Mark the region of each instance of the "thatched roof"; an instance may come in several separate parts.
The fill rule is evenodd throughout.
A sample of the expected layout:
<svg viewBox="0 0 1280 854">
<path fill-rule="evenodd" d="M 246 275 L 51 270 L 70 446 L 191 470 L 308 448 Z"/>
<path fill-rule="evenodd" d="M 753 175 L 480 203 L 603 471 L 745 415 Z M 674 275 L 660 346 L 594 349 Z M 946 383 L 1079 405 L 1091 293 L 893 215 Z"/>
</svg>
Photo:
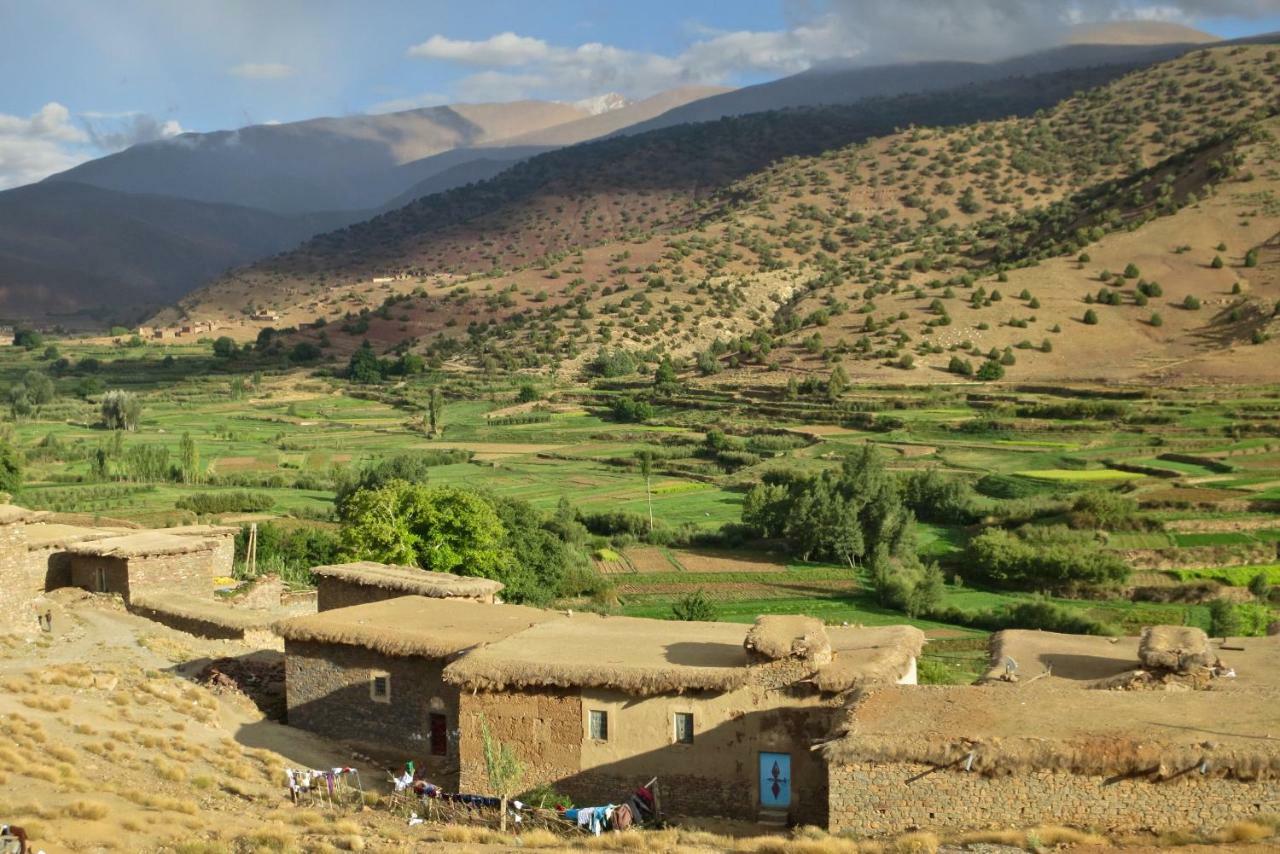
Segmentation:
<svg viewBox="0 0 1280 854">
<path fill-rule="evenodd" d="M 562 614 L 515 605 L 484 604 L 464 599 L 436 599 L 418 596 L 406 596 L 393 599 L 332 610 L 281 621 L 272 626 L 276 633 L 288 641 L 361 646 L 388 655 L 446 658 L 478 645 L 496 642 L 543 623 L 567 619 Z"/>
<path fill-rule="evenodd" d="M 1198 628 L 1181 626 L 1154 626 L 1143 629 L 1139 645 L 1139 658 L 1143 666 L 1151 669 L 1187 672 L 1195 668 L 1209 666 L 1214 662 L 1216 656 L 1210 648 L 1208 639 L 1204 631 Z"/>
<path fill-rule="evenodd" d="M 630 694 L 647 695 L 698 690 L 728 691 L 745 684 L 749 674 L 747 654 L 743 647 L 745 626 L 733 624 L 655 620 L 584 613 L 539 625 L 506 640 L 475 649 L 445 669 L 445 680 L 472 690 L 498 690 L 531 687 L 589 687 L 619 690 Z"/>
<path fill-rule="evenodd" d="M 359 562 L 313 568 L 312 573 L 320 578 L 332 578 L 351 584 L 374 587 L 434 598 L 460 597 L 465 598 L 485 598 L 495 595 L 505 587 L 502 583 L 490 579 L 460 576 L 449 573 L 428 571 L 415 567 L 390 565 L 372 562 Z"/>
<path fill-rule="evenodd" d="M 862 686 L 895 683 L 907 673 L 912 659 L 918 658 L 925 642 L 925 634 L 917 628 L 904 625 L 866 628 L 827 628 L 835 660 L 819 670 L 813 680 L 823 692 L 843 692 Z"/>
<path fill-rule="evenodd" d="M 239 529 L 235 526 L 227 525 L 199 524 L 190 524 L 159 529 L 166 533 L 186 536 L 197 535 L 218 538 L 237 535 Z"/>
<path fill-rule="evenodd" d="M 1031 683 L 968 686 L 897 686 L 864 690 L 851 706 L 841 736 L 822 747 L 827 760 L 835 762 L 898 762 L 951 767 L 957 772 L 972 753 L 969 772 L 996 775 L 1043 769 L 1097 776 L 1146 775 L 1165 778 L 1191 772 L 1211 775 L 1250 779 L 1280 776 L 1280 740 L 1268 736 L 1280 732 L 1280 692 L 1274 683 L 1280 674 L 1280 645 L 1273 643 L 1250 663 L 1253 680 L 1237 679 L 1213 691 L 1148 692 L 1082 691 L 1045 678 Z"/>
<path fill-rule="evenodd" d="M 266 628 L 271 622 L 270 616 L 263 613 L 237 607 L 215 599 L 203 598 L 187 594 L 150 592 L 131 594 L 129 610 L 158 613 L 239 630 Z"/>
<path fill-rule="evenodd" d="M 26 541 L 28 550 L 53 549 L 65 549 L 70 544 L 122 535 L 122 530 L 78 526 L 74 525 L 40 521 L 26 526 Z"/>
<path fill-rule="evenodd" d="M 747 650 L 769 659 L 776 660 L 792 657 L 814 660 L 819 659 L 825 664 L 830 660 L 831 645 L 823 623 L 818 619 L 801 615 L 766 615 L 758 617 L 744 640 L 744 645 Z"/>
<path fill-rule="evenodd" d="M 213 541 L 199 537 L 174 535 L 160 530 L 150 530 L 142 532 L 71 544 L 66 548 L 69 553 L 84 555 L 126 558 L 181 554 L 213 549 L 216 545 Z"/>
<path fill-rule="evenodd" d="M 11 504 L 0 504 L 0 526 L 32 521 L 33 520 L 39 518 L 44 514 L 39 511 L 34 511 Z"/>
</svg>

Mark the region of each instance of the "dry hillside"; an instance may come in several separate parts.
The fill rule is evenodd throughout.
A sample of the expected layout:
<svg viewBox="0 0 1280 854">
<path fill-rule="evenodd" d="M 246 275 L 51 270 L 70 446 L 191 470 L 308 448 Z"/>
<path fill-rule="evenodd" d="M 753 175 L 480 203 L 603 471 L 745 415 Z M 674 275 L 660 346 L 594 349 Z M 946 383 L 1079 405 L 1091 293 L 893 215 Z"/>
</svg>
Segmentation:
<svg viewBox="0 0 1280 854">
<path fill-rule="evenodd" d="M 291 325 L 327 317 L 342 324 L 303 332 L 341 357 L 365 336 L 385 347 L 415 343 L 442 358 L 489 356 L 510 365 L 574 365 L 603 346 L 664 350 L 699 359 L 706 372 L 725 368 L 767 373 L 781 381 L 792 372 L 825 372 L 842 362 L 848 372 L 897 380 L 945 379 L 953 357 L 977 369 L 991 352 L 1014 377 L 1137 376 L 1171 365 L 1199 365 L 1211 373 L 1234 372 L 1232 348 L 1266 337 L 1270 326 L 1277 217 L 1273 121 L 1280 54 L 1271 46 L 1233 46 L 1202 50 L 1071 97 L 1033 116 L 938 128 L 919 127 L 806 157 L 790 157 L 718 186 L 698 177 L 717 165 L 725 178 L 781 143 L 759 133 L 781 124 L 809 131 L 825 110 L 721 122 L 755 147 L 734 159 L 688 128 L 698 159 L 660 170 L 691 138 L 655 133 L 642 149 L 604 149 L 628 155 L 555 177 L 562 189 L 549 193 L 546 183 L 497 211 L 427 227 L 440 208 L 420 202 L 422 223 L 387 216 L 221 282 L 185 303 L 188 312 L 232 322 L 254 305 L 273 305 Z M 370 284 L 372 257 L 400 258 L 406 250 L 415 260 L 396 282 Z M 919 107 L 930 96 L 882 102 L 886 113 Z M 588 174 L 609 192 L 588 192 L 577 180 Z M 1174 307 L 1189 294 L 1201 301 L 1200 309 Z"/>
</svg>

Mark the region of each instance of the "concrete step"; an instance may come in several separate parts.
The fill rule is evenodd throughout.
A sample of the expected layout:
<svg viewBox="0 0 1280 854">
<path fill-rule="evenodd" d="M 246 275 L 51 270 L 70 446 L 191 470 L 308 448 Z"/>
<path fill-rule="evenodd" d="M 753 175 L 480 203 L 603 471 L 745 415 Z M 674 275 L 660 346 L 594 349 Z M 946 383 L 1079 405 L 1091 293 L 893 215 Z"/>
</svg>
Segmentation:
<svg viewBox="0 0 1280 854">
<path fill-rule="evenodd" d="M 758 809 L 757 820 L 758 825 L 779 828 L 786 828 L 789 824 L 789 813 L 785 810 L 762 808 Z"/>
</svg>

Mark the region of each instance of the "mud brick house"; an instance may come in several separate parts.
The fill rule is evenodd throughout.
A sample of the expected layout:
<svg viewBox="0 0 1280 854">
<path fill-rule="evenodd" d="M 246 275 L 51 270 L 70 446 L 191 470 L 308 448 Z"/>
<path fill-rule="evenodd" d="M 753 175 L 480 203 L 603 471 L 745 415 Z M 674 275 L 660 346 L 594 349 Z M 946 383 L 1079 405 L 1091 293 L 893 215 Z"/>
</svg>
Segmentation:
<svg viewBox="0 0 1280 854">
<path fill-rule="evenodd" d="M 1137 638 L 1110 639 L 1011 630 L 997 635 L 992 646 L 994 667 L 985 684 L 970 686 L 923 686 L 907 691 L 893 686 L 860 693 L 851 704 L 837 737 L 821 748 L 829 769 L 829 827 L 858 836 L 891 835 L 914 829 L 978 830 L 1055 824 L 1119 833 L 1215 828 L 1277 810 L 1280 789 L 1280 637 L 1232 639 L 1229 650 L 1210 649 L 1233 669 L 1234 677 L 1199 665 L 1182 674 L 1162 667 Z M 1017 682 L 1001 678 L 1009 658 L 1017 665 Z"/>
<path fill-rule="evenodd" d="M 235 550 L 235 539 L 239 528 L 233 526 L 199 524 L 161 528 L 159 532 L 174 535 L 209 540 L 214 543 L 213 574 L 218 577 L 229 577 L 233 575 Z"/>
<path fill-rule="evenodd" d="M 108 538 L 129 533 L 129 529 L 88 527 L 41 520 L 26 524 L 26 565 L 28 588 L 36 593 L 71 586 L 71 555 L 66 550 L 73 544 Z"/>
<path fill-rule="evenodd" d="M 212 597 L 212 580 L 216 575 L 218 544 L 214 539 L 179 535 L 158 530 L 149 530 L 120 536 L 69 544 L 66 551 L 70 556 L 70 584 L 74 586 L 101 593 L 119 593 L 127 601 L 134 592 L 178 592 L 205 597 Z"/>
<path fill-rule="evenodd" d="M 413 595 L 435 598 L 463 598 L 493 604 L 505 585 L 489 579 L 459 576 L 448 573 L 426 571 L 420 568 L 390 565 L 372 562 L 358 562 L 313 568 L 317 589 L 317 610 L 322 611 Z"/>
<path fill-rule="evenodd" d="M 26 521 L 38 515 L 26 509 L 7 504 L 0 506 L 0 630 L 7 631 L 23 627 L 35 620 L 31 605 L 33 594 L 27 582 L 26 563 Z"/>
<path fill-rule="evenodd" d="M 842 711 L 842 695 L 862 686 L 913 682 L 923 634 L 909 626 L 874 629 L 832 628 L 802 617 L 764 617 L 754 626 L 652 620 L 554 612 L 453 599 L 407 597 L 324 612 L 276 624 L 285 641 L 289 724 L 343 739 L 367 739 L 420 763 L 439 785 L 471 792 L 487 788 L 480 734 L 481 722 L 517 750 L 527 767 L 526 784 L 551 783 L 581 803 L 607 801 L 656 775 L 662 778 L 665 808 L 681 813 L 757 818 L 764 814 L 824 824 L 827 810 L 826 765 L 811 746 L 828 735 Z"/>
<path fill-rule="evenodd" d="M 541 622 L 564 618 L 562 614 L 513 605 L 489 605 L 463 599 L 439 599 L 409 596 L 320 612 L 276 623 L 274 629 L 284 639 L 288 724 L 355 744 L 398 762 L 411 757 L 437 784 L 453 789 L 457 784 L 459 757 L 458 752 L 459 690 L 441 679 L 445 664 L 470 648 L 516 634 Z"/>
</svg>

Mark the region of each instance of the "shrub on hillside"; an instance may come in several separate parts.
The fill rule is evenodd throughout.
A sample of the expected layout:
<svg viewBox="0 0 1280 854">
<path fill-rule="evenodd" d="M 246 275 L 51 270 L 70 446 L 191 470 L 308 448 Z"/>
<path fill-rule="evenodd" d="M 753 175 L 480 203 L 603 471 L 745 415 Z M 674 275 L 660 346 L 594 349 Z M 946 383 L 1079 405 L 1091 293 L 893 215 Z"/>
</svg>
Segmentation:
<svg viewBox="0 0 1280 854">
<path fill-rule="evenodd" d="M 1070 590 L 1081 587 L 1107 586 L 1121 583 L 1129 577 L 1129 567 L 1120 557 L 1103 549 L 1092 535 L 1071 530 L 1063 526 L 1037 526 L 1025 525 L 1016 532 L 991 527 L 971 540 L 967 549 L 967 560 L 972 570 L 979 578 L 998 585 L 1026 589 Z"/>
<path fill-rule="evenodd" d="M 246 512 L 261 512 L 271 509 L 274 505 L 274 499 L 268 494 L 242 491 L 232 492 L 202 492 L 182 497 L 174 503 L 176 508 L 188 510 L 200 514 L 241 513 Z"/>
</svg>

